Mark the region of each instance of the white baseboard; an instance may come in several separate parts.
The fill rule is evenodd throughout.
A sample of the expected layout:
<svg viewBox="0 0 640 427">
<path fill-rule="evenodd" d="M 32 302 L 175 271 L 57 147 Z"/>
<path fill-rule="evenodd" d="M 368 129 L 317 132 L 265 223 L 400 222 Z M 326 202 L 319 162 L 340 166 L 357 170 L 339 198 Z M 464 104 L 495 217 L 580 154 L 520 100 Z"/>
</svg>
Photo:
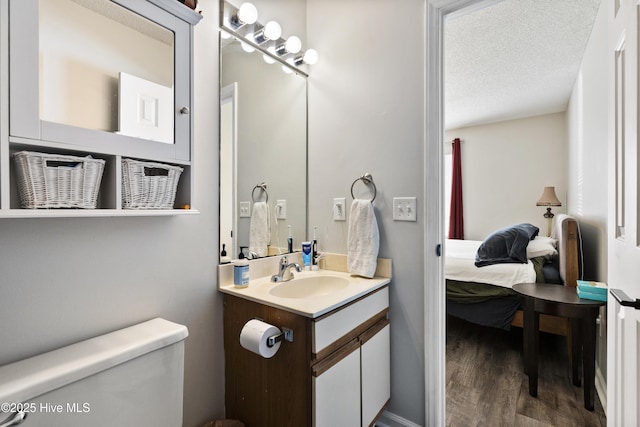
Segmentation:
<svg viewBox="0 0 640 427">
<path fill-rule="evenodd" d="M 375 424 L 375 427 L 422 427 L 395 414 L 385 410 Z"/>
<path fill-rule="evenodd" d="M 607 395 L 606 391 L 607 389 L 606 385 L 606 381 L 598 365 L 596 365 L 595 372 L 595 388 L 603 408 L 606 416 L 607 406 Z"/>
</svg>

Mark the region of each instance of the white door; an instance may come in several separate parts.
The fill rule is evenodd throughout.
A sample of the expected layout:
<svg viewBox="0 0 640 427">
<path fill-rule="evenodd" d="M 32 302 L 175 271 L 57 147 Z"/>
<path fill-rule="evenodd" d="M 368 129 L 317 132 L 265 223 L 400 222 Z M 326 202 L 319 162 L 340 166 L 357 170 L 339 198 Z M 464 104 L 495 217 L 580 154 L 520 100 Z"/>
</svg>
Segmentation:
<svg viewBox="0 0 640 427">
<path fill-rule="evenodd" d="M 640 4 L 637 0 L 607 0 L 609 31 L 609 42 L 608 46 L 610 107 L 609 128 L 610 161 L 609 166 L 609 216 L 608 239 L 608 276 L 609 288 L 622 290 L 631 299 L 640 298 L 640 221 L 639 208 L 638 139 L 638 24 Z M 639 386 L 640 382 L 640 310 L 620 305 L 616 299 L 610 294 L 608 308 L 607 422 L 612 426 L 640 426 Z"/>
</svg>

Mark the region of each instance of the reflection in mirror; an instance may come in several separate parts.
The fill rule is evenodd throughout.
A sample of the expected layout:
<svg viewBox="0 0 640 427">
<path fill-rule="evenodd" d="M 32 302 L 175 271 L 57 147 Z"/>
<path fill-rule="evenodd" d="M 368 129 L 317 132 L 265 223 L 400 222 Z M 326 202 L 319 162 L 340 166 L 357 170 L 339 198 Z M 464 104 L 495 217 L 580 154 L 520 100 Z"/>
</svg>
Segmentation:
<svg viewBox="0 0 640 427">
<path fill-rule="evenodd" d="M 263 54 L 257 51 L 250 53 L 243 50 L 237 40 L 230 38 L 221 40 L 221 152 L 220 249 L 224 243 L 228 257 L 238 258 L 241 248 L 246 246 L 245 255 L 249 255 L 251 218 L 254 213 L 252 195 L 257 203 L 266 201 L 266 194 L 253 188 L 262 183 L 267 185 L 268 203 L 268 226 L 269 243 L 266 253 L 271 256 L 287 252 L 287 241 L 289 225 L 294 242 L 293 249 L 298 250 L 306 235 L 307 142 L 306 137 L 307 110 L 306 79 L 294 73 L 285 73 L 280 63 L 268 64 L 263 58 Z"/>
<path fill-rule="evenodd" d="M 74 0 L 39 0 L 40 119 L 47 121 L 89 129 L 111 132 L 174 144 L 174 36 L 173 32 L 110 1 Z"/>
</svg>

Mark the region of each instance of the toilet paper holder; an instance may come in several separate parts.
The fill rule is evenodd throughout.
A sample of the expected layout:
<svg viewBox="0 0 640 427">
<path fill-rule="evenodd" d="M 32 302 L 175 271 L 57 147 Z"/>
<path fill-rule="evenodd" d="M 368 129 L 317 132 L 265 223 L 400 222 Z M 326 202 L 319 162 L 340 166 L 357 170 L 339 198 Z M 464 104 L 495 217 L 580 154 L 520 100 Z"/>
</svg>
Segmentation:
<svg viewBox="0 0 640 427">
<path fill-rule="evenodd" d="M 274 335 L 267 338 L 267 346 L 270 348 L 276 345 L 277 343 L 282 341 L 283 339 L 289 342 L 293 342 L 293 330 L 288 328 L 282 327 L 281 329 L 282 333 Z"/>
</svg>

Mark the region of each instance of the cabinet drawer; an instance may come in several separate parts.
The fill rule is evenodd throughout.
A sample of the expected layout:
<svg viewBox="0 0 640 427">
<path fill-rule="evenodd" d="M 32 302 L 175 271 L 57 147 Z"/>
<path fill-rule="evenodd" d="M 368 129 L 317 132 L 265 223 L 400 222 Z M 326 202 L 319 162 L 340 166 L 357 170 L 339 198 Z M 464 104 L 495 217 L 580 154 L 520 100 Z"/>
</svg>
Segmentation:
<svg viewBox="0 0 640 427">
<path fill-rule="evenodd" d="M 389 305 L 389 294 L 388 287 L 384 287 L 368 296 L 313 323 L 312 328 L 313 337 L 312 342 L 312 352 L 317 353 L 321 351 L 331 344 L 374 316 L 387 309 Z"/>
</svg>

